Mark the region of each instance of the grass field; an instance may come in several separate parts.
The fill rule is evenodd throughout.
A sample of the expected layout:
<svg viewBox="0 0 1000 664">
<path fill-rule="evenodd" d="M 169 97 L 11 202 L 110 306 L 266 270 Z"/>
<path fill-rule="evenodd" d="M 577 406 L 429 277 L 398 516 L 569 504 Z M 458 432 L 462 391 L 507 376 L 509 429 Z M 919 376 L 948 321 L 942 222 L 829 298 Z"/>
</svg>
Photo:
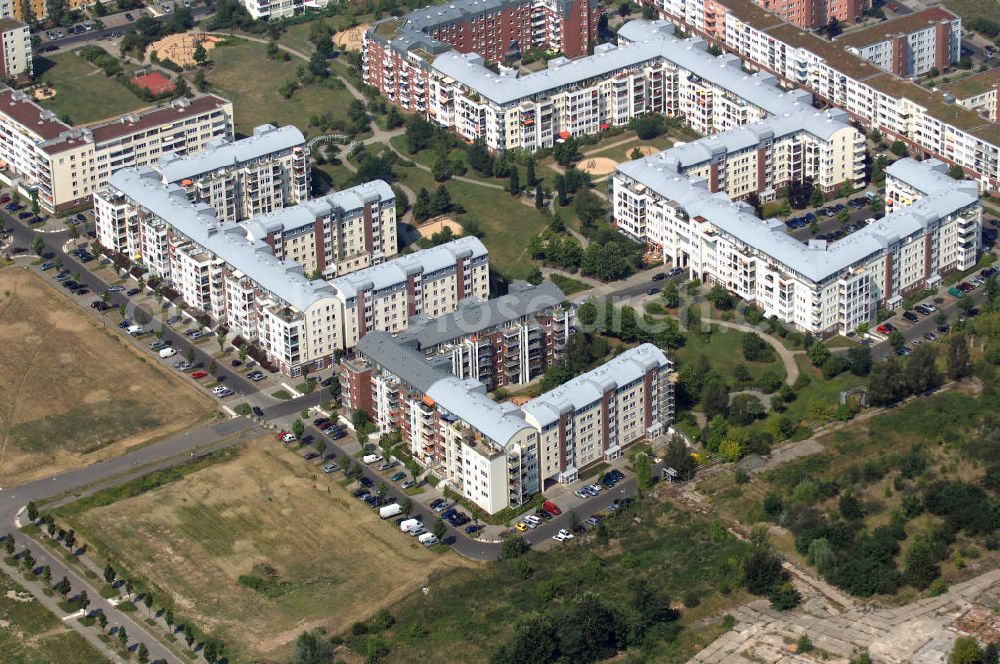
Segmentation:
<svg viewBox="0 0 1000 664">
<path fill-rule="evenodd" d="M 35 58 L 35 73 L 38 80 L 48 83 L 57 91 L 56 97 L 38 102 L 42 106 L 53 111 L 61 118 L 68 118 L 75 124 L 84 124 L 119 115 L 149 105 L 115 80 L 107 78 L 101 70 L 71 52 Z"/>
<path fill-rule="evenodd" d="M 775 355 L 775 362 L 748 362 L 744 360 L 741 343 L 742 332 L 717 325 L 716 331 L 707 337 L 697 334 L 688 334 L 686 344 L 674 352 L 681 365 L 694 361 L 701 355 L 705 355 L 711 369 L 730 380 L 736 367 L 741 364 L 746 365 L 755 380 L 767 371 L 775 371 L 784 379 L 787 375 L 783 365 Z"/>
<path fill-rule="evenodd" d="M 698 608 L 681 610 L 682 631 L 649 635 L 642 648 L 636 647 L 614 661 L 683 662 L 718 634 L 718 624 L 706 627 L 700 621 L 748 598 L 738 587 L 740 556 L 746 547 L 717 524 L 675 509 L 669 503 L 652 500 L 632 507 L 632 511 L 605 521 L 609 537 L 606 542 L 595 541 L 595 535 L 585 535 L 543 553 L 529 553 L 525 558 L 500 562 L 484 570 L 463 570 L 431 581 L 428 593 L 415 592 L 390 610 L 397 623 L 381 635 L 347 639 L 354 651 L 363 653 L 376 641 L 382 641 L 390 650 L 384 661 L 414 663 L 450 661 L 483 662 L 512 634 L 515 623 L 539 610 L 552 615 L 566 609 L 581 592 L 593 591 L 614 607 L 628 604 L 636 582 L 668 595 L 676 606 L 686 590 L 700 599 Z"/>
<path fill-rule="evenodd" d="M 214 465 L 143 494 L 66 517 L 101 553 L 121 562 L 127 569 L 159 587 L 155 594 L 172 597 L 178 611 L 227 643 L 241 661 L 288 661 L 293 641 L 305 628 L 322 627 L 338 633 L 427 583 L 428 577 L 463 565 L 456 556 L 435 554 L 403 535 L 313 466 L 283 449 L 269 436 L 246 445 L 234 460 Z M 239 585 L 240 575 L 260 575 L 265 564 L 277 572 L 266 593 Z"/>
<path fill-rule="evenodd" d="M 547 222 L 547 217 L 532 206 L 523 204 L 506 192 L 456 180 L 450 180 L 445 183 L 453 201 L 462 205 L 467 214 L 457 215 L 456 220 L 463 224 L 474 219 L 483 233 L 482 240 L 490 252 L 491 265 L 509 279 L 525 278 L 533 271 L 534 265 L 528 256 L 526 248 L 528 238 L 540 232 Z M 428 172 L 415 168 L 395 167 L 401 180 L 417 192 L 423 186 L 433 193 L 439 185 Z"/>
<path fill-rule="evenodd" d="M 6 574 L 0 572 L 0 660 L 5 664 L 92 664 L 108 661 L 82 637 L 65 625 Z"/>
<path fill-rule="evenodd" d="M 266 45 L 247 41 L 241 41 L 211 50 L 212 67 L 208 70 L 206 78 L 213 89 L 232 101 L 236 110 L 235 121 L 237 134 L 250 135 L 254 127 L 266 123 L 297 126 L 307 134 L 310 116 L 323 114 L 329 111 L 339 117 L 346 117 L 346 111 L 353 98 L 346 89 L 334 89 L 318 83 L 297 90 L 290 99 L 285 99 L 278 91 L 282 84 L 296 78 L 298 68 L 306 63 L 294 58 L 289 61 L 266 59 Z"/>
<path fill-rule="evenodd" d="M 121 454 L 127 448 L 186 427 L 212 412 L 212 400 L 189 388 L 118 339 L 33 272 L 12 268 L 0 271 L 0 463 L 0 486 L 10 486 Z"/>
<path fill-rule="evenodd" d="M 581 281 L 556 273 L 552 273 L 547 277 L 560 288 L 567 297 L 579 292 L 590 289 L 590 285 Z"/>
</svg>

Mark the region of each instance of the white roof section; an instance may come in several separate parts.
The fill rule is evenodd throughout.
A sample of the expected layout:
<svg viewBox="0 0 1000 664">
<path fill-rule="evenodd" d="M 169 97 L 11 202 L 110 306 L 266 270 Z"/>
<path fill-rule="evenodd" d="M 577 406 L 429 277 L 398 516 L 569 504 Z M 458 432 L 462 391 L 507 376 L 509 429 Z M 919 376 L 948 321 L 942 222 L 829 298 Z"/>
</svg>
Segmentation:
<svg viewBox="0 0 1000 664">
<path fill-rule="evenodd" d="M 406 283 L 409 276 L 426 275 L 454 266 L 457 261 L 464 259 L 474 259 L 488 257 L 488 250 L 478 238 L 468 235 L 439 246 L 400 256 L 379 265 L 363 269 L 334 279 L 330 283 L 347 299 L 356 297 L 358 292 L 370 290 L 377 291 L 402 285 Z"/>
<path fill-rule="evenodd" d="M 521 406 L 521 410 L 540 427 L 545 427 L 558 421 L 561 415 L 568 414 L 585 407 L 601 399 L 605 393 L 643 378 L 648 371 L 671 364 L 665 354 L 653 344 L 645 343 L 636 347 L 626 350 L 608 362 L 590 371 L 579 376 Z"/>
<path fill-rule="evenodd" d="M 192 179 L 204 174 L 255 160 L 270 154 L 280 152 L 304 145 L 305 137 L 297 127 L 290 125 L 278 128 L 268 123 L 254 128 L 252 136 L 236 141 L 214 141 L 208 144 L 204 150 L 187 156 L 181 156 L 172 152 L 165 153 L 158 162 L 157 168 L 162 174 L 165 183 L 178 183 L 185 179 Z"/>
<path fill-rule="evenodd" d="M 885 170 L 888 175 L 901 181 L 925 195 L 929 195 L 954 187 L 955 180 L 948 175 L 948 166 L 944 162 L 933 158 L 918 162 L 912 159 L 901 159 L 894 162 Z"/>
<path fill-rule="evenodd" d="M 433 68 L 499 105 L 504 105 L 593 79 L 601 78 L 657 60 L 666 60 L 737 95 L 772 114 L 791 111 L 795 106 L 811 104 L 811 95 L 801 90 L 782 92 L 776 88 L 776 77 L 766 73 L 748 74 L 741 69 L 739 57 L 729 55 L 712 56 L 704 40 L 692 38 L 682 40 L 675 37 L 673 26 L 665 21 L 635 21 L 627 22 L 619 31 L 620 45 L 604 44 L 596 46 L 594 55 L 570 61 L 562 57 L 549 61 L 547 69 L 523 76 L 512 70 L 498 75 L 484 66 L 482 57 L 474 53 L 462 53 L 452 50 L 442 54 L 433 60 Z"/>
<path fill-rule="evenodd" d="M 362 212 L 368 203 L 395 201 L 395 195 L 389 184 L 382 180 L 375 180 L 305 202 L 295 206 L 283 208 L 261 215 L 256 216 L 243 223 L 249 236 L 254 239 L 264 239 L 271 231 L 281 231 L 286 232 L 312 225 L 318 219 L 332 216 L 347 216 L 357 212 Z"/>
<path fill-rule="evenodd" d="M 328 282 L 321 280 L 311 281 L 304 276 L 302 266 L 292 261 L 281 261 L 274 256 L 266 243 L 247 239 L 243 228 L 236 223 L 219 221 L 213 208 L 202 203 L 192 204 L 182 188 L 174 184 L 164 185 L 156 171 L 147 167 L 120 169 L 110 176 L 109 185 L 123 193 L 136 203 L 155 215 L 177 231 L 244 274 L 265 289 L 301 312 L 320 299 L 336 296 L 336 291 Z"/>
<path fill-rule="evenodd" d="M 897 177 L 904 180 L 909 176 L 922 183 L 930 178 L 941 184 L 940 189 L 905 208 L 893 213 L 834 243 L 816 242 L 807 245 L 788 235 L 779 220 L 766 221 L 755 216 L 751 208 L 743 203 L 734 203 L 724 192 L 709 193 L 704 180 L 689 178 L 679 174 L 677 160 L 672 157 L 672 149 L 650 157 L 621 164 L 617 167 L 618 172 L 644 185 L 662 198 L 674 201 L 686 210 L 692 219 L 700 217 L 718 229 L 757 251 L 773 258 L 814 283 L 821 283 L 895 242 L 920 230 L 936 220 L 954 213 L 979 201 L 975 182 L 951 180 L 947 183 L 924 171 L 935 168 L 934 164 L 924 165 L 911 159 L 900 160 L 913 163 L 896 168 Z"/>
</svg>

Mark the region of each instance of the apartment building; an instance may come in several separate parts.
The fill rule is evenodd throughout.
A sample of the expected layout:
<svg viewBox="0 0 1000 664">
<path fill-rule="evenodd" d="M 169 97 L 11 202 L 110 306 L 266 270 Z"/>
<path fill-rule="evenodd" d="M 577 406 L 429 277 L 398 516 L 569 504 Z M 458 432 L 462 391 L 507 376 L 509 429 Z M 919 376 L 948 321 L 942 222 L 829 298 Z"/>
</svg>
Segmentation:
<svg viewBox="0 0 1000 664">
<path fill-rule="evenodd" d="M 959 79 L 946 84 L 940 84 L 935 88 L 944 95 L 945 101 L 950 100 L 957 105 L 974 112 L 994 123 L 1000 119 L 1000 98 L 996 92 L 1000 84 L 1000 68 L 995 68 Z"/>
<path fill-rule="evenodd" d="M 412 317 L 445 315 L 454 311 L 463 298 L 488 298 L 489 289 L 488 251 L 477 238 L 469 237 L 403 256 L 332 280 L 306 278 L 302 264 L 276 256 L 266 240 L 248 238 L 245 225 L 219 219 L 215 211 L 205 203 L 191 201 L 182 186 L 163 183 L 160 173 L 148 167 L 119 170 L 111 176 L 106 190 L 94 198 L 99 242 L 134 256 L 153 274 L 177 289 L 186 302 L 259 346 L 277 369 L 291 376 L 300 376 L 303 366 L 320 369 L 329 365 L 337 354 L 353 346 L 369 332 L 381 329 L 397 332 L 407 327 Z M 383 183 L 376 183 L 359 196 L 390 189 Z M 122 227 L 130 245 L 116 245 Z"/>
<path fill-rule="evenodd" d="M 924 75 L 934 68 L 942 73 L 960 58 L 961 42 L 961 17 L 939 7 L 931 7 L 890 21 L 882 22 L 867 28 L 846 33 L 834 40 L 852 53 L 865 59 L 881 69 L 902 77 L 915 77 Z"/>
<path fill-rule="evenodd" d="M 325 7 L 330 0 L 240 0 L 248 13 L 256 20 L 265 21 L 283 19 L 301 15 L 309 9 L 316 9 Z"/>
<path fill-rule="evenodd" d="M 29 26 L 25 23 L 6 17 L 0 19 L 0 78 L 7 80 L 25 81 L 31 78 L 33 74 L 33 61 Z"/>
<path fill-rule="evenodd" d="M 596 40 L 599 9 L 595 0 L 458 0 L 452 4 L 431 6 L 416 10 L 402 18 L 392 18 L 377 22 L 365 35 L 362 49 L 364 82 L 379 89 L 392 102 L 407 110 L 425 113 L 431 97 L 429 64 L 435 56 L 452 50 L 462 53 L 475 53 L 489 62 L 501 62 L 534 48 L 559 51 L 568 58 L 586 56 L 590 44 Z"/>
<path fill-rule="evenodd" d="M 443 475 L 445 485 L 456 490 L 491 514 L 510 506 L 520 505 L 554 482 L 573 482 L 584 468 L 619 456 L 624 448 L 636 441 L 663 433 L 674 420 L 672 364 L 660 350 L 648 343 L 625 351 L 607 363 L 522 406 L 495 402 L 486 395 L 486 386 L 471 378 L 461 379 L 427 361 L 423 354 L 383 332 L 374 332 L 359 342 L 354 357 L 342 361 L 341 392 L 345 409 L 363 409 L 382 430 L 398 430 L 416 460 Z"/>
<path fill-rule="evenodd" d="M 307 275 L 320 274 L 325 278 L 331 278 L 379 264 L 397 254 L 397 242 L 395 194 L 388 184 L 380 180 L 360 185 L 290 207 L 254 217 L 244 225 L 250 240 L 262 240 L 270 246 L 274 255 L 280 259 L 293 261 L 303 266 Z"/>
<path fill-rule="evenodd" d="M 947 177 L 947 166 L 938 160 L 899 160 L 889 167 L 889 197 L 894 201 L 885 217 L 836 242 L 812 240 L 805 244 L 788 235 L 780 220 L 760 220 L 746 204 L 735 203 L 723 192 L 712 194 L 705 179 L 686 176 L 679 172 L 678 161 L 669 150 L 657 155 L 619 165 L 613 177 L 613 218 L 621 231 L 660 250 L 663 255 L 702 281 L 722 284 L 739 297 L 803 331 L 819 335 L 844 334 L 873 321 L 877 307 L 897 308 L 907 292 L 939 284 L 944 273 L 974 267 L 981 244 L 981 206 L 974 182 Z"/>
<path fill-rule="evenodd" d="M 846 23 L 853 23 L 863 16 L 865 11 L 872 7 L 871 0 L 760 0 L 756 2 L 763 8 L 775 13 L 800 28 L 812 29 L 824 27 L 834 19 Z M 675 4 L 684 0 L 666 0 Z"/>
<path fill-rule="evenodd" d="M 58 120 L 54 113 L 41 108 L 25 93 L 6 87 L 0 89 L 0 182 L 17 188 L 25 196 L 37 199 L 40 206 L 50 214 L 89 205 L 91 196 L 103 187 L 112 173 L 121 168 L 155 165 L 164 153 L 186 154 L 203 150 L 216 140 L 233 140 L 233 111 L 231 102 L 212 94 L 205 94 L 174 100 L 168 104 L 124 115 L 115 120 L 82 127 L 72 127 Z"/>
<path fill-rule="evenodd" d="M 452 373 L 460 379 L 471 378 L 484 383 L 488 390 L 525 384 L 544 373 L 545 369 L 561 357 L 568 338 L 572 331 L 572 308 L 567 305 L 562 291 L 549 280 L 536 285 L 520 282 L 511 283 L 507 294 L 487 301 L 467 300 L 461 302 L 454 313 L 431 319 L 418 318 L 411 320 L 409 327 L 398 335 L 398 341 L 423 353 L 429 361 L 442 366 L 448 365 Z"/>
<path fill-rule="evenodd" d="M 840 110 L 820 111 L 811 107 L 802 108 L 674 147 L 669 152 L 669 159 L 677 161 L 677 170 L 683 176 L 705 179 L 711 192 L 724 191 L 730 198 L 742 199 L 754 193 L 762 203 L 775 199 L 780 190 L 795 182 L 810 181 L 825 192 L 837 191 L 845 182 L 855 188 L 864 187 L 865 159 L 865 137 L 852 126 L 846 113 Z"/>
<path fill-rule="evenodd" d="M 235 141 L 220 139 L 211 142 L 201 151 L 186 156 L 171 152 L 163 155 L 155 166 L 162 175 L 165 184 L 177 184 L 184 188 L 192 201 L 211 205 L 222 221 L 239 221 L 305 202 L 309 198 L 310 175 L 308 153 L 304 136 L 295 126 L 276 127 L 270 124 L 255 127 L 251 136 Z"/>
<path fill-rule="evenodd" d="M 712 56 L 701 39 L 678 39 L 671 26 L 663 22 L 631 21 L 619 31 L 619 45 L 602 44 L 594 48 L 594 55 L 572 61 L 562 58 L 552 59 L 545 70 L 522 76 L 515 70 L 501 69 L 499 75 L 486 67 L 484 59 L 475 53 L 444 52 L 426 64 L 423 86 L 431 92 L 425 108 L 420 108 L 430 120 L 454 129 L 466 141 L 483 140 L 488 148 L 495 151 L 551 147 L 561 138 L 597 133 L 611 126 L 624 126 L 637 116 L 652 112 L 681 117 L 695 130 L 709 135 L 811 106 L 811 94 L 797 90 L 785 92 L 776 87 L 776 78 L 765 73 L 751 74 L 742 70 L 739 58 L 732 55 Z"/>
<path fill-rule="evenodd" d="M 955 96 L 941 91 L 930 91 L 881 69 L 842 47 L 791 25 L 749 0 L 690 0 L 692 4 L 712 2 L 711 21 L 701 12 L 685 10 L 683 15 L 664 14 L 670 21 L 707 38 L 711 42 L 744 58 L 747 67 L 775 73 L 784 85 L 804 87 L 828 104 L 842 108 L 856 121 L 869 128 L 878 128 L 891 140 L 904 140 L 914 156 L 933 157 L 961 167 L 978 182 L 981 191 L 1000 191 L 1000 127 L 994 122 L 955 103 Z M 645 22 L 634 21 L 624 25 L 619 34 L 649 30 Z"/>
</svg>

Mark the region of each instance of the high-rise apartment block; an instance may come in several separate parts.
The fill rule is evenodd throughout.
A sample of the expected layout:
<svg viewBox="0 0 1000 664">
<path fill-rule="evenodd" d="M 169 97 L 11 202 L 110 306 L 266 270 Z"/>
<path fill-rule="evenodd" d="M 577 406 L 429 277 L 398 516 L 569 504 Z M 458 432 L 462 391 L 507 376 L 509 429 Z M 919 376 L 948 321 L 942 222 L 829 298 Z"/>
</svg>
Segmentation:
<svg viewBox="0 0 1000 664">
<path fill-rule="evenodd" d="M 961 18 L 940 7 L 933 7 L 889 21 L 882 22 L 867 28 L 846 33 L 837 38 L 835 42 L 882 69 L 902 77 L 916 77 L 929 73 L 933 67 L 942 73 L 959 59 L 961 47 Z"/>
<path fill-rule="evenodd" d="M 9 18 L 1 18 L 0 23 L 0 78 L 7 80 L 25 81 L 31 78 L 33 74 L 33 61 L 29 27 L 26 23 Z"/>
</svg>

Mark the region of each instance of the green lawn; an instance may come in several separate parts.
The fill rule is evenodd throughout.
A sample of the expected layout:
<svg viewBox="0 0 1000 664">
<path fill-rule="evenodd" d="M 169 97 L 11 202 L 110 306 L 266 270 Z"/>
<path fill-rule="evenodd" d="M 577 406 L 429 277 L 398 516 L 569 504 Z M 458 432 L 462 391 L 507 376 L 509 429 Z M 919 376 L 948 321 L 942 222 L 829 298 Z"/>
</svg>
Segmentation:
<svg viewBox="0 0 1000 664">
<path fill-rule="evenodd" d="M 678 629 L 665 625 L 648 633 L 643 646 L 631 648 L 620 661 L 683 662 L 719 634 L 718 624 L 708 627 L 701 620 L 725 612 L 726 608 L 744 602 L 748 597 L 738 589 L 739 561 L 746 547 L 718 524 L 653 500 L 635 505 L 628 513 L 604 520 L 610 539 L 604 544 L 588 533 L 543 553 L 530 553 L 522 559 L 503 561 L 482 569 L 458 570 L 429 582 L 425 592 L 414 592 L 389 609 L 396 622 L 388 631 L 358 637 L 345 635 L 349 647 L 363 654 L 378 643 L 389 649 L 384 661 L 408 663 L 445 661 L 459 652 L 462 662 L 485 662 L 508 639 L 517 623 L 537 611 L 556 616 L 568 609 L 583 591 L 593 591 L 612 607 L 625 608 L 632 599 L 636 582 L 657 593 L 666 593 L 677 607 L 686 590 L 701 598 L 698 608 L 682 609 Z"/>
<path fill-rule="evenodd" d="M 509 279 L 527 278 L 535 267 L 527 254 L 526 244 L 529 237 L 540 232 L 547 222 L 547 217 L 532 206 L 523 204 L 505 192 L 460 181 L 449 180 L 445 184 L 454 202 L 464 206 L 466 213 L 455 217 L 462 224 L 475 220 L 483 233 L 482 240 L 490 252 L 491 266 Z M 396 171 L 401 180 L 418 193 L 422 186 L 432 192 L 440 185 L 427 172 L 414 167 L 397 167 Z"/>
<path fill-rule="evenodd" d="M 560 288 L 567 297 L 579 292 L 589 289 L 589 285 L 581 281 L 560 274 L 552 273 L 548 278 Z"/>
<path fill-rule="evenodd" d="M 449 161 L 460 159 L 465 163 L 467 170 L 462 177 L 493 185 L 504 187 L 508 186 L 509 179 L 483 176 L 468 166 L 467 153 L 463 148 L 454 148 L 449 154 Z M 409 153 L 405 136 L 391 137 L 390 142 L 395 149 L 407 159 L 424 165 L 428 167 L 432 167 L 436 158 L 434 151 L 429 149 L 413 154 Z M 522 186 L 525 182 L 526 174 L 524 168 L 518 168 Z M 544 178 L 549 173 L 535 169 L 538 178 Z M 550 186 L 554 186 L 554 176 L 550 181 Z"/>
<path fill-rule="evenodd" d="M 687 334 L 687 340 L 684 346 L 673 352 L 682 367 L 686 363 L 695 361 L 700 355 L 704 355 L 708 361 L 711 370 L 718 373 L 727 379 L 732 380 L 733 372 L 737 365 L 745 364 L 755 379 L 759 377 L 767 371 L 777 371 L 784 380 L 787 374 L 782 364 L 775 355 L 775 362 L 747 362 L 743 357 L 741 342 L 743 332 L 719 326 L 716 331 L 707 337 L 699 334 Z"/>
<path fill-rule="evenodd" d="M 83 58 L 68 52 L 34 59 L 36 78 L 51 85 L 58 92 L 54 98 L 38 102 L 44 107 L 53 111 L 62 119 L 69 118 L 73 124 L 85 124 L 112 117 L 149 105 L 115 80 L 107 78 L 102 71 L 88 62 Z"/>
<path fill-rule="evenodd" d="M 6 664 L 90 664 L 108 661 L 82 637 L 64 624 L 6 574 L 0 573 L 0 654 L 0 660 Z"/>
<path fill-rule="evenodd" d="M 309 117 L 331 111 L 337 116 L 346 117 L 346 111 L 353 98 L 346 89 L 333 89 L 326 85 L 316 83 L 296 91 L 290 99 L 284 99 L 277 90 L 284 82 L 295 79 L 298 68 L 306 63 L 294 58 L 289 61 L 266 59 L 266 45 L 253 42 L 241 41 L 214 49 L 211 53 L 212 66 L 207 73 L 207 79 L 214 90 L 234 103 L 236 133 L 249 136 L 255 126 L 266 123 L 298 126 L 304 133 L 308 133 Z"/>
</svg>

